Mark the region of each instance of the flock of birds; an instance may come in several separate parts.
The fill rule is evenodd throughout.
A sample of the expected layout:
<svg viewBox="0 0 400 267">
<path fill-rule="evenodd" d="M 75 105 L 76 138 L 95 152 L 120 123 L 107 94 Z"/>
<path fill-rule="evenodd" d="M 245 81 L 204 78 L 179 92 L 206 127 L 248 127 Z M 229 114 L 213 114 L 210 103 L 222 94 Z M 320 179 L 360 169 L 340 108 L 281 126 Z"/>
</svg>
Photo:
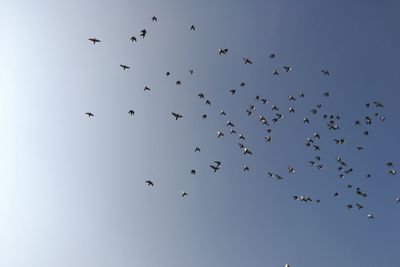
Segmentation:
<svg viewBox="0 0 400 267">
<path fill-rule="evenodd" d="M 285 116 L 279 107 L 271 104 L 271 111 L 276 114 L 271 119 L 262 114 L 256 114 L 256 105 L 259 103 L 265 105 L 269 104 L 269 100 L 257 94 L 254 99 L 255 103 L 249 105 L 245 110 L 247 115 L 257 118 L 260 123 L 266 127 L 266 134 L 263 140 L 268 143 L 272 142 L 272 126 L 278 123 Z M 379 100 L 364 104 L 369 110 L 374 109 L 371 114 L 365 115 L 363 119 L 358 119 L 353 122 L 356 127 L 364 126 L 368 127 L 377 122 L 385 122 L 385 116 L 380 115 L 380 111 L 384 106 Z M 229 129 L 230 134 L 237 134 L 239 141 L 238 145 L 244 155 L 253 155 L 252 151 L 243 143 L 247 138 L 241 133 L 238 134 L 232 121 L 227 120 L 226 125 Z M 329 131 L 340 131 L 341 116 L 333 114 L 323 114 L 322 118 L 326 121 L 325 126 Z M 354 171 L 352 167 L 341 157 L 336 157 L 338 177 L 343 179 Z M 316 152 L 322 151 L 318 142 L 321 138 L 321 134 L 317 131 L 305 141 L 305 147 Z M 310 166 L 322 171 L 325 167 L 319 154 L 308 162 Z M 293 200 L 305 203 L 314 201 L 310 196 L 305 195 L 292 195 Z M 219 160 L 213 160 L 209 166 L 214 173 L 222 169 L 222 162 Z M 368 194 L 359 187 L 361 186 L 356 186 L 354 193 L 360 200 L 367 198 Z M 279 76 L 281 71 L 285 73 L 291 72 L 293 68 L 287 65 L 279 69 L 273 70 L 272 75 Z M 390 175 L 397 175 L 394 162 L 386 162 L 387 172 Z M 354 204 L 349 202 L 345 208 L 352 209 L 355 207 L 360 210 L 364 209 L 364 205 L 359 200 Z M 295 103 L 300 98 L 305 98 L 304 92 L 299 92 L 299 96 L 289 95 L 287 100 L 291 103 Z M 322 104 L 318 104 L 310 110 L 310 115 L 315 116 L 321 112 Z M 279 181 L 284 179 L 283 175 L 271 172 L 267 172 L 267 176 L 275 179 Z M 200 93 L 196 96 L 207 105 L 211 105 L 211 99 L 205 99 L 205 93 Z M 184 119 L 183 114 L 172 110 L 171 115 L 175 120 Z M 217 51 L 217 56 L 223 56 L 228 54 L 229 48 L 219 48 Z M 331 140 L 338 145 L 346 144 L 346 139 L 341 137 Z M 291 175 L 297 174 L 293 166 L 287 165 L 287 173 Z M 253 60 L 247 57 L 242 58 L 244 65 L 253 64 Z M 144 39 L 148 31 L 144 29 L 139 32 L 139 38 Z M 221 130 L 217 131 L 216 138 L 223 138 L 226 134 Z M 329 69 L 321 69 L 321 75 L 326 76 L 330 75 Z M 155 186 L 155 182 L 151 180 L 145 180 L 145 184 L 151 187 Z M 293 105 L 289 107 L 288 114 L 297 113 Z M 87 39 L 94 44 L 100 43 L 101 40 L 94 38 Z M 123 64 L 119 64 L 123 71 L 130 69 L 130 66 Z M 303 124 L 309 124 L 311 119 L 308 117 L 303 117 Z M 276 53 L 272 53 L 268 56 L 271 61 L 276 57 Z M 133 36 L 129 39 L 133 42 L 138 42 L 137 36 Z M 374 219 L 373 213 L 367 213 L 367 219 Z M 91 111 L 85 113 L 89 118 L 95 116 Z M 232 96 L 236 94 L 236 89 L 230 89 L 229 92 Z M 127 114 L 134 116 L 136 111 L 130 109 Z M 182 190 L 181 197 L 185 197 L 190 194 Z M 243 171 L 250 171 L 249 166 L 243 165 Z M 195 31 L 196 27 L 192 24 L 188 31 Z M 331 197 L 338 198 L 339 192 L 334 192 Z M 323 92 L 324 97 L 329 98 L 330 92 Z M 227 116 L 225 111 L 221 110 L 219 116 Z M 368 129 L 361 132 L 365 136 L 369 135 Z M 394 199 L 396 203 L 400 203 L 400 196 Z M 245 87 L 247 83 L 241 82 L 239 87 Z M 145 85 L 144 91 L 149 91 L 152 89 Z M 355 148 L 359 151 L 364 149 L 361 145 Z M 196 175 L 196 169 L 190 171 L 191 175 Z M 202 114 L 201 119 L 207 119 L 207 114 Z M 201 152 L 199 147 L 195 147 L 194 152 Z M 157 23 L 157 17 L 153 16 L 151 20 Z M 353 185 L 348 183 L 347 188 L 352 189 Z M 175 85 L 181 85 L 181 81 L 177 80 Z M 194 70 L 189 70 L 190 75 L 194 75 Z M 321 199 L 314 199 L 316 203 L 320 203 Z M 366 174 L 365 178 L 370 178 L 371 174 Z M 166 72 L 165 75 L 170 77 L 170 72 Z"/>
</svg>

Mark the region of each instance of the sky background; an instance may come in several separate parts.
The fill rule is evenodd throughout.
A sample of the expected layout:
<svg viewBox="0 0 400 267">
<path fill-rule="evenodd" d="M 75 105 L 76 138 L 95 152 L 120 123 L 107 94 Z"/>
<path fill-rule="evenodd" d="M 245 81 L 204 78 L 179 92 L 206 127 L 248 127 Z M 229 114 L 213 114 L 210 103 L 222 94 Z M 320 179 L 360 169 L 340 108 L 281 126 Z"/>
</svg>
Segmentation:
<svg viewBox="0 0 400 267">
<path fill-rule="evenodd" d="M 398 32 L 400 3 L 396 1 L 104 1 L 0 1 L 0 267 L 29 267 L 194 266 L 283 266 L 286 262 L 295 267 L 378 266 L 399 266 L 400 206 L 394 202 L 400 195 L 399 176 L 388 176 L 387 160 L 400 165 L 398 137 L 400 133 L 398 118 L 400 40 Z M 254 117 L 248 117 L 245 111 L 250 104 L 256 104 L 256 113 L 272 119 L 271 103 L 277 105 L 284 117 L 272 127 L 272 143 L 265 143 L 266 128 Z M 239 150 L 237 135 L 230 135 L 225 123 L 231 119 L 237 131 L 246 137 L 245 144 L 253 153 L 250 157 Z M 341 115 L 340 131 L 327 131 L 322 114 Z M 354 173 L 340 180 L 335 159 L 339 155 L 354 169 Z M 304 142 L 315 132 L 321 133 L 321 153 L 305 148 Z M 374 115 L 375 107 L 366 108 L 365 103 L 380 100 L 385 106 L 377 112 L 387 118 L 382 124 Z M 321 204 L 293 201 L 291 195 L 309 195 L 313 200 L 321 198 Z M 354 121 L 373 115 L 373 126 L 354 126 Z M 324 167 L 322 171 L 307 165 L 317 155 L 321 156 Z M 131 43 L 130 37 L 145 28 L 148 32 L 146 38 Z M 223 161 L 221 170 L 214 174 L 208 166 L 215 160 Z M 366 207 L 362 210 L 347 210 L 345 205 L 358 202 Z M 355 196 L 356 185 L 369 194 L 366 199 Z M 268 171 L 285 176 L 280 182 L 266 176 Z M 268 99 L 270 104 L 264 105 L 253 100 L 257 94 Z M 207 106 L 197 96 L 201 91 L 213 105 Z M 346 145 L 334 145 L 333 138 L 346 138 Z M 172 110 L 185 116 L 176 122 L 171 115 Z M 218 48 L 229 48 L 228 55 L 218 56 Z M 318 104 L 323 105 L 316 116 L 309 112 Z M 242 57 L 251 57 L 253 64 L 243 65 Z M 283 73 L 282 65 L 292 65 L 292 72 Z M 95 45 L 88 41 L 93 36 L 103 41 Z M 295 166 L 296 174 L 288 174 L 287 165 Z M 147 187 L 144 181 L 150 179 L 156 184 L 153 188 Z M 320 69 L 330 70 L 331 76 L 322 76 Z M 296 114 L 287 114 L 290 106 L 296 107 Z M 118 64 L 130 65 L 131 69 L 123 71 Z M 250 173 L 241 171 L 244 164 L 250 166 Z M 223 131 L 226 135 L 218 140 L 216 131 Z M 288 95 L 297 96 L 296 102 L 289 102 Z M 303 117 L 310 118 L 310 125 L 303 124 Z M 237 95 L 229 95 L 229 89 L 237 89 Z M 136 112 L 134 118 L 127 114 L 131 108 Z M 151 92 L 143 92 L 144 85 L 151 87 Z M 84 112 L 92 112 L 95 116 L 89 119 Z M 184 198 L 179 195 L 184 190 L 190 194 Z M 368 220 L 367 213 L 372 213 L 376 219 Z M 360 152 L 354 148 L 360 145 L 366 148 Z M 279 71 L 279 76 L 271 76 L 274 69 Z M 330 98 L 322 96 L 325 91 L 330 91 Z M 201 148 L 201 153 L 193 153 L 196 146 Z M 334 199 L 333 192 L 339 192 L 341 197 Z M 267 57 L 272 52 L 277 56 L 272 60 Z M 227 113 L 226 117 L 218 115 L 222 109 Z M 191 169 L 197 169 L 195 177 L 189 173 Z M 157 16 L 158 22 L 151 22 L 151 16 Z M 209 114 L 206 120 L 200 119 L 203 113 Z M 369 137 L 363 136 L 363 130 L 369 130 Z M 188 31 L 193 23 L 197 31 Z M 297 98 L 301 90 L 305 98 Z"/>
</svg>

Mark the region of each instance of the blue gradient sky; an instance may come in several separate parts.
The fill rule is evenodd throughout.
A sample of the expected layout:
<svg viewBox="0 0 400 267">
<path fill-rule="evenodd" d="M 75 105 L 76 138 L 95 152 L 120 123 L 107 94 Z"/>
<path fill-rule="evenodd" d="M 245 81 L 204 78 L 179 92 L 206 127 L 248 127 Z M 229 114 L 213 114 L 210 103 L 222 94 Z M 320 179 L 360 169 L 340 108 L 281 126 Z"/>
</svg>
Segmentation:
<svg viewBox="0 0 400 267">
<path fill-rule="evenodd" d="M 282 266 L 287 262 L 295 267 L 380 266 L 399 266 L 400 206 L 394 202 L 400 195 L 398 176 L 388 176 L 385 163 L 390 160 L 399 165 L 398 87 L 399 81 L 398 69 L 400 40 L 398 33 L 400 3 L 396 1 L 74 1 L 0 1 L 0 8 L 0 186 L 0 267 L 172 266 Z M 264 143 L 265 129 L 255 117 L 247 117 L 245 110 L 258 93 L 280 108 L 285 117 L 272 128 L 273 143 Z M 354 127 L 354 121 L 373 114 L 374 108 L 366 109 L 364 103 L 381 100 L 385 109 L 378 111 L 387 118 L 382 124 L 375 118 L 372 126 Z M 255 155 L 245 156 L 239 149 L 237 136 L 231 135 L 225 125 L 228 118 L 246 138 L 245 143 Z M 354 169 L 354 173 L 342 180 L 338 178 L 335 159 L 339 155 Z M 322 118 L 324 113 L 341 115 L 340 132 L 328 131 Z M 321 134 L 321 153 L 304 148 L 305 140 L 317 131 Z M 305 194 L 321 200 L 321 204 L 294 202 L 290 196 Z M 256 111 L 270 119 L 274 116 L 270 106 L 256 103 Z M 307 162 L 319 154 L 325 167 L 323 171 L 310 167 Z M 145 27 L 148 31 L 146 38 L 132 44 L 129 38 Z M 366 199 L 360 199 L 346 184 L 360 187 L 369 194 Z M 214 175 L 208 166 L 214 160 L 222 160 L 222 169 Z M 364 210 L 346 210 L 347 203 L 363 202 Z M 265 175 L 269 171 L 281 174 L 286 178 L 279 182 Z M 213 104 L 209 107 L 196 97 L 201 91 Z M 290 103 L 287 96 L 298 95 L 302 90 L 306 97 Z M 320 102 L 322 109 L 315 117 L 309 111 Z M 174 121 L 171 111 L 183 113 L 184 119 Z M 334 145 L 333 138 L 346 138 L 346 145 Z M 230 48 L 227 55 L 218 57 L 217 48 Z M 250 57 L 255 64 L 243 65 L 242 57 Z M 283 74 L 282 65 L 292 65 L 293 71 Z M 287 165 L 296 167 L 296 175 L 287 174 Z M 319 71 L 327 67 L 332 75 L 324 77 Z M 143 182 L 152 179 L 156 186 L 150 189 Z M 88 39 L 94 37 L 103 41 L 93 46 Z M 127 64 L 132 68 L 123 72 L 118 64 Z M 190 193 L 184 200 L 179 196 L 182 189 Z M 225 138 L 217 139 L 217 130 L 225 132 Z M 242 173 L 244 163 L 250 167 L 250 173 Z M 296 107 L 296 114 L 287 114 L 290 106 Z M 96 116 L 89 119 L 83 113 L 92 111 Z M 302 121 L 306 115 L 312 122 L 306 126 Z M 227 91 L 233 88 L 239 91 L 233 97 Z M 137 113 L 133 118 L 127 114 L 131 108 Z M 361 134 L 366 128 L 371 132 L 367 138 Z M 278 77 L 271 76 L 274 69 L 281 71 Z M 272 61 L 267 57 L 273 51 L 277 56 Z M 361 153 L 354 148 L 359 144 L 365 148 Z M 373 213 L 376 220 L 368 220 L 367 213 Z M 221 109 L 226 111 L 227 117 L 218 116 Z M 200 153 L 193 153 L 194 146 L 202 148 Z M 341 192 L 338 199 L 332 198 L 333 192 Z M 158 23 L 151 22 L 152 15 L 158 16 Z M 192 168 L 198 170 L 196 176 L 189 175 Z M 196 32 L 188 31 L 191 24 L 196 26 Z M 208 114 L 208 120 L 200 119 L 203 112 Z M 175 86 L 176 80 L 182 80 L 182 87 Z M 240 81 L 246 81 L 246 87 L 239 88 Z M 332 95 L 328 98 L 322 95 L 326 90 Z M 152 91 L 142 92 L 146 84 Z M 195 75 L 189 75 L 189 69 L 195 69 Z"/>
</svg>

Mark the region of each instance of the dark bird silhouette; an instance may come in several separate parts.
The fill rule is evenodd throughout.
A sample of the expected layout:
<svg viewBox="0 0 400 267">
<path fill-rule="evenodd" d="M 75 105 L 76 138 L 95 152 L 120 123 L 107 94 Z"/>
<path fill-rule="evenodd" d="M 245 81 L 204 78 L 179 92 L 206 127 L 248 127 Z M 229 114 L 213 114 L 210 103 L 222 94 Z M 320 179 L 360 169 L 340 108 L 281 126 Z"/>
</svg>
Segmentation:
<svg viewBox="0 0 400 267">
<path fill-rule="evenodd" d="M 87 39 L 93 42 L 93 44 L 96 44 L 98 42 L 102 42 L 98 39 L 94 38 L 91 38 Z"/>
<path fill-rule="evenodd" d="M 90 112 L 87 112 L 84 114 L 88 115 L 89 118 L 94 116 L 95 115 Z"/>
<path fill-rule="evenodd" d="M 243 58 L 244 64 L 253 64 L 252 61 L 248 58 Z"/>
<path fill-rule="evenodd" d="M 133 42 L 137 42 L 137 38 L 134 36 L 133 36 L 129 39 Z"/>
<path fill-rule="evenodd" d="M 291 71 L 293 69 L 289 66 L 283 66 L 284 70 L 287 72 Z"/>
<path fill-rule="evenodd" d="M 328 70 L 326 69 L 324 69 L 320 71 L 324 74 L 322 75 L 328 75 L 329 77 L 330 74 Z"/>
<path fill-rule="evenodd" d="M 227 54 L 228 50 L 228 48 L 220 48 L 219 50 L 218 48 L 218 53 L 219 55 L 226 54 Z"/>
<path fill-rule="evenodd" d="M 171 113 L 175 118 L 177 120 L 180 118 L 184 118 L 182 117 L 184 116 L 178 113 L 172 112 Z"/>
<path fill-rule="evenodd" d="M 130 67 L 126 65 L 120 64 L 120 67 L 124 68 L 122 69 L 125 70 L 130 68 Z"/>
<path fill-rule="evenodd" d="M 148 186 L 154 186 L 154 183 L 150 180 L 146 180 L 145 183 L 147 183 Z"/>
<path fill-rule="evenodd" d="M 144 29 L 140 31 L 140 35 L 143 39 L 145 37 L 147 33 L 146 29 Z"/>
<path fill-rule="evenodd" d="M 128 113 L 133 116 L 135 114 L 134 110 L 129 110 L 129 112 Z"/>
<path fill-rule="evenodd" d="M 154 22 L 157 22 L 157 18 L 158 17 L 154 16 L 150 19 Z"/>
<path fill-rule="evenodd" d="M 195 26 L 193 25 L 191 25 L 190 28 L 191 31 L 195 31 Z"/>
</svg>

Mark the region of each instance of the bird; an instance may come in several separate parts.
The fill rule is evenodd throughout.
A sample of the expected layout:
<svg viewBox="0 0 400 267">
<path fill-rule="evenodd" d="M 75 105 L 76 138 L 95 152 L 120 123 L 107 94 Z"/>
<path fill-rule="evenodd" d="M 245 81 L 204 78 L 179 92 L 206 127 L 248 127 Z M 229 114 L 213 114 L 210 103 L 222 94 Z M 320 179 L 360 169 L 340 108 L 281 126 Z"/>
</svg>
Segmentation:
<svg viewBox="0 0 400 267">
<path fill-rule="evenodd" d="M 397 173 L 397 171 L 393 169 L 391 171 L 390 169 L 388 173 L 391 175 L 396 175 Z"/>
<path fill-rule="evenodd" d="M 291 173 L 295 173 L 295 171 L 293 167 L 289 166 L 288 167 L 288 172 Z"/>
<path fill-rule="evenodd" d="M 204 94 L 203 93 L 199 93 L 198 96 L 200 99 L 204 99 Z"/>
<path fill-rule="evenodd" d="M 304 202 L 308 202 L 308 201 L 312 202 L 312 199 L 308 196 L 300 196 L 300 201 Z"/>
<path fill-rule="evenodd" d="M 191 31 L 195 31 L 195 26 L 193 25 L 191 25 L 190 28 Z"/>
<path fill-rule="evenodd" d="M 226 126 L 234 127 L 234 124 L 232 122 L 228 120 Z"/>
<path fill-rule="evenodd" d="M 89 38 L 88 40 L 92 41 L 94 45 L 95 44 L 98 42 L 102 42 L 98 39 L 96 38 Z"/>
<path fill-rule="evenodd" d="M 211 104 L 210 100 L 207 99 L 205 103 L 207 106 L 207 104 L 210 105 L 211 105 Z"/>
<path fill-rule="evenodd" d="M 400 203 L 400 197 L 399 197 L 397 198 L 396 199 L 396 203 Z"/>
<path fill-rule="evenodd" d="M 184 118 L 182 117 L 184 116 L 178 113 L 172 112 L 171 113 L 175 118 L 177 120 L 180 118 Z"/>
<path fill-rule="evenodd" d="M 203 114 L 202 117 L 202 119 L 206 119 L 207 118 L 207 114 Z"/>
<path fill-rule="evenodd" d="M 390 168 L 394 166 L 393 162 L 387 162 L 385 165 Z"/>
<path fill-rule="evenodd" d="M 176 81 L 176 85 L 179 85 L 177 86 L 181 85 L 181 81 L 179 80 L 178 80 Z"/>
<path fill-rule="evenodd" d="M 293 69 L 289 66 L 283 66 L 284 70 L 287 72 L 291 71 Z"/>
<path fill-rule="evenodd" d="M 248 148 L 244 148 L 244 153 L 245 155 L 248 154 L 252 155 L 252 153 Z"/>
<path fill-rule="evenodd" d="M 154 22 L 157 22 L 157 18 L 158 17 L 154 16 L 150 19 Z"/>
<path fill-rule="evenodd" d="M 243 57 L 245 58 L 243 58 L 244 64 L 253 64 L 251 60 L 248 58 Z"/>
<path fill-rule="evenodd" d="M 140 35 L 143 39 L 146 35 L 147 33 L 147 31 L 148 30 L 144 29 L 140 31 Z"/>
<path fill-rule="evenodd" d="M 133 42 L 137 42 L 137 38 L 134 36 L 133 36 L 129 39 Z"/>
<path fill-rule="evenodd" d="M 129 110 L 129 112 L 128 113 L 133 116 L 135 114 L 134 110 Z"/>
<path fill-rule="evenodd" d="M 145 183 L 147 183 L 148 186 L 154 186 L 154 183 L 150 180 L 146 180 Z"/>
<path fill-rule="evenodd" d="M 88 115 L 89 118 L 94 116 L 95 115 L 90 112 L 87 112 L 84 114 Z"/>
<path fill-rule="evenodd" d="M 194 70 L 192 69 L 188 71 L 190 72 L 189 73 L 192 75 L 194 74 Z"/>
<path fill-rule="evenodd" d="M 246 165 L 244 165 L 243 170 L 244 171 L 249 171 L 249 167 Z"/>
<path fill-rule="evenodd" d="M 328 70 L 326 69 L 322 69 L 321 71 L 323 75 L 328 75 L 329 77 L 330 74 Z"/>
<path fill-rule="evenodd" d="M 228 50 L 228 48 L 220 48 L 219 50 L 218 48 L 218 53 L 219 55 L 226 54 L 227 54 Z"/>
<path fill-rule="evenodd" d="M 221 117 L 223 115 L 226 115 L 225 111 L 223 110 L 221 110 L 220 113 Z"/>
<path fill-rule="evenodd" d="M 358 203 L 356 203 L 357 208 L 360 209 L 364 208 L 363 205 L 362 205 Z"/>
<path fill-rule="evenodd" d="M 274 70 L 272 74 L 276 76 L 279 75 L 277 70 Z"/>
<path fill-rule="evenodd" d="M 167 72 L 165 73 L 167 77 L 170 76 L 170 72 Z"/>
<path fill-rule="evenodd" d="M 220 138 L 220 137 L 224 136 L 224 133 L 219 131 L 217 133 L 217 137 Z"/>
<path fill-rule="evenodd" d="M 145 86 L 144 89 L 144 91 L 150 91 L 151 89 L 147 86 Z"/>
<path fill-rule="evenodd" d="M 236 90 L 232 89 L 228 91 L 232 94 L 232 95 L 236 93 Z"/>
<path fill-rule="evenodd" d="M 120 67 L 124 68 L 122 69 L 125 70 L 130 68 L 130 67 L 126 65 L 120 64 Z"/>
<path fill-rule="evenodd" d="M 195 175 L 196 174 L 196 170 L 192 169 L 191 172 L 192 175 Z"/>
<path fill-rule="evenodd" d="M 275 58 L 276 55 L 273 53 L 269 55 L 270 60 L 271 59 Z"/>
<path fill-rule="evenodd" d="M 210 165 L 210 166 L 214 171 L 215 172 L 220 169 L 219 165 L 215 166 L 214 165 Z"/>
<path fill-rule="evenodd" d="M 199 147 L 195 147 L 194 153 L 195 152 L 200 152 L 200 148 Z"/>
<path fill-rule="evenodd" d="M 219 161 L 214 161 L 214 164 L 216 165 L 212 165 L 212 163 L 210 166 L 213 170 L 215 172 L 220 169 L 221 162 Z"/>
<path fill-rule="evenodd" d="M 368 219 L 374 219 L 374 216 L 371 214 L 366 215 L 368 216 Z"/>
<path fill-rule="evenodd" d="M 182 197 L 188 196 L 188 193 L 184 191 L 182 191 L 181 196 Z"/>
</svg>

